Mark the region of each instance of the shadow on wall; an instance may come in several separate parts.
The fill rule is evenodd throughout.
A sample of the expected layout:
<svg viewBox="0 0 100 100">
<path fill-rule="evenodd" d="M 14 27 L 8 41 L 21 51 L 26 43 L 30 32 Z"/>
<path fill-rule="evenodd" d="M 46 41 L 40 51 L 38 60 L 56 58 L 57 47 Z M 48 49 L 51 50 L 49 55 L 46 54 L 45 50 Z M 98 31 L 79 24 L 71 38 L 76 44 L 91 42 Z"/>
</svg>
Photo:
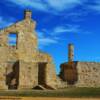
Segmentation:
<svg viewBox="0 0 100 100">
<path fill-rule="evenodd" d="M 48 89 L 53 90 L 55 89 L 51 86 L 47 85 L 46 78 L 46 74 L 47 74 L 46 70 L 47 66 L 47 62 L 39 62 L 38 65 L 38 85 L 32 88 L 38 90 L 43 90 Z"/>
<path fill-rule="evenodd" d="M 69 86 L 70 85 L 74 85 L 78 80 L 78 74 L 77 69 L 76 65 L 77 67 L 77 62 L 73 62 L 73 64 L 69 65 L 70 64 L 66 63 L 61 64 L 60 68 L 61 66 L 61 70 L 60 75 L 59 75 L 62 80 L 67 82 Z"/>
<path fill-rule="evenodd" d="M 7 73 L 9 71 L 9 67 L 13 68 L 12 69 L 12 71 L 6 74 L 6 85 L 8 85 L 8 89 L 17 89 L 19 84 L 19 61 L 15 61 L 17 62 L 11 62 L 11 64 L 8 64 L 6 71 Z"/>
</svg>

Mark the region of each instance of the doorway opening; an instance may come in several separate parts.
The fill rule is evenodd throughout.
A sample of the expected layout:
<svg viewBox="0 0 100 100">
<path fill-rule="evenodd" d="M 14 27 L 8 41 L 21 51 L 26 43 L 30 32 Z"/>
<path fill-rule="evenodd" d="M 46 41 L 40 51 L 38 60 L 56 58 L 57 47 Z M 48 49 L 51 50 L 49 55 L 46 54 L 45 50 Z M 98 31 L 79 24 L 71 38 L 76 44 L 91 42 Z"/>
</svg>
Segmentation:
<svg viewBox="0 0 100 100">
<path fill-rule="evenodd" d="M 9 87 L 7 88 L 11 90 L 12 88 L 13 90 L 18 89 L 19 81 L 19 62 L 18 61 L 16 62 L 12 62 L 8 63 L 8 65 L 6 69 L 6 85 Z"/>
<path fill-rule="evenodd" d="M 38 66 L 38 84 L 41 85 L 45 85 L 46 83 L 46 67 L 47 63 L 39 63 Z"/>
</svg>

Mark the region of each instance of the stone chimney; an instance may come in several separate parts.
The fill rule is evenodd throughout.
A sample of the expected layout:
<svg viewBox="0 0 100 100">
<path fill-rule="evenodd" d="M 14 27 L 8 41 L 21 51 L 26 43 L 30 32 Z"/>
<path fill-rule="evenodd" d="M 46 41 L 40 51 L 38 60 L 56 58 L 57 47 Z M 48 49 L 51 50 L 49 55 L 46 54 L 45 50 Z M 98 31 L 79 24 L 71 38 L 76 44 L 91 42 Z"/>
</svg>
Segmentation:
<svg viewBox="0 0 100 100">
<path fill-rule="evenodd" d="M 73 62 L 74 56 L 74 45 L 73 44 L 69 44 L 68 47 L 68 62 L 70 62 L 68 63 Z"/>
<path fill-rule="evenodd" d="M 32 12 L 29 10 L 25 10 L 24 14 L 24 18 L 27 19 L 31 19 L 32 15 Z"/>
</svg>

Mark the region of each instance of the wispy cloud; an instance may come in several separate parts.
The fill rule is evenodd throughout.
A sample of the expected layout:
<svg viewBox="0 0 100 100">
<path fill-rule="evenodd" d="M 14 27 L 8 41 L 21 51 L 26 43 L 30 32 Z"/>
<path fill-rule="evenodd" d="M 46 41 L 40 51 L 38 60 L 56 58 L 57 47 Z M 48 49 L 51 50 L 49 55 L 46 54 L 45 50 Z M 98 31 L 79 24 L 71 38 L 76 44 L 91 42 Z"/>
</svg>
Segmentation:
<svg viewBox="0 0 100 100">
<path fill-rule="evenodd" d="M 58 42 L 58 38 L 50 36 L 45 36 L 46 33 L 41 31 L 37 31 L 38 38 L 39 48 L 44 48 L 42 47 L 48 46 L 53 44 L 57 44 Z"/>
<path fill-rule="evenodd" d="M 8 0 L 8 1 L 16 4 L 21 6 L 22 7 L 30 7 L 34 8 L 38 10 L 44 11 L 48 12 L 47 11 L 49 12 L 54 11 L 62 11 L 70 9 L 76 7 L 78 5 L 84 4 L 83 3 L 87 0 Z"/>
<path fill-rule="evenodd" d="M 89 0 L 7 0 L 8 2 L 7 4 L 15 5 L 14 4 L 18 5 L 18 6 L 23 8 L 25 9 L 29 8 L 27 9 L 38 10 L 44 12 L 46 12 L 52 14 L 61 16 L 62 14 L 63 18 L 68 19 L 69 19 L 76 22 L 76 21 L 80 21 L 84 19 L 83 17 L 87 15 L 88 14 L 86 10 L 80 10 L 84 7 L 86 9 L 88 8 L 89 9 L 86 4 L 88 1 Z M 76 7 L 78 6 L 82 6 L 81 7 L 79 10 L 78 8 L 76 12 L 72 12 L 71 14 L 71 11 L 72 9 Z M 65 12 L 70 10 L 70 12 L 67 13 Z M 86 6 L 83 6 L 84 5 Z"/>
<path fill-rule="evenodd" d="M 87 8 L 91 10 L 95 11 L 95 13 L 100 13 L 100 1 L 98 0 L 96 0 L 92 2 L 92 4 L 87 5 Z"/>
<path fill-rule="evenodd" d="M 79 29 L 78 30 L 79 26 L 77 25 L 72 25 L 68 24 L 70 25 L 59 26 L 55 27 L 53 31 L 53 33 L 58 34 L 64 33 L 67 32 L 65 33 L 70 32 L 77 32 Z"/>
<path fill-rule="evenodd" d="M 47 33 L 46 33 L 43 31 L 37 31 L 38 36 L 39 40 L 39 45 L 40 49 L 42 47 L 48 46 L 53 44 L 57 44 L 58 45 L 59 44 L 60 46 L 60 42 L 66 40 L 65 38 L 61 39 L 62 34 L 63 36 L 67 34 L 74 34 L 72 35 L 81 34 L 88 35 L 92 34 L 92 33 L 86 30 L 84 30 L 79 26 L 81 25 L 76 25 L 66 24 L 68 25 L 63 25 L 55 27 L 54 28 L 50 30 L 46 30 Z M 46 34 L 49 33 L 49 35 L 47 36 L 44 35 Z"/>
<path fill-rule="evenodd" d="M 54 38 L 49 38 L 51 37 L 47 38 L 41 38 L 39 39 L 39 43 L 45 46 L 51 44 L 55 44 L 59 42 Z"/>
<path fill-rule="evenodd" d="M 58 11 L 61 11 L 72 8 L 83 3 L 83 1 L 81 0 L 47 0 L 48 5 L 52 8 Z"/>
<path fill-rule="evenodd" d="M 8 0 L 8 1 L 16 4 L 21 6 L 22 7 L 30 7 L 34 8 L 38 10 L 44 11 L 48 11 L 46 10 L 47 8 L 47 7 L 45 3 L 43 1 L 39 0 Z"/>
<path fill-rule="evenodd" d="M 89 12 L 86 8 L 84 9 L 78 9 L 75 11 L 70 12 L 65 14 L 64 17 L 66 19 L 68 19 L 72 21 L 73 22 L 77 22 L 84 21 L 86 17 L 87 15 L 88 17 Z"/>
</svg>

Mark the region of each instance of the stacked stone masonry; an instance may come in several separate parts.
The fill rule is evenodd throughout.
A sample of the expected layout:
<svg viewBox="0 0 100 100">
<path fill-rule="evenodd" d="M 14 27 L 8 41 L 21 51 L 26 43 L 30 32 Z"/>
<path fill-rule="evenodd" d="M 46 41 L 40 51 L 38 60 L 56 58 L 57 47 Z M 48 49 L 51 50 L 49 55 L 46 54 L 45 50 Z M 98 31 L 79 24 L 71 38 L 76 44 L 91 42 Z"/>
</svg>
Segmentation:
<svg viewBox="0 0 100 100">
<path fill-rule="evenodd" d="M 14 24 L 1 30 L 0 31 L 0 89 L 8 90 L 9 89 L 32 89 L 37 86 L 38 86 L 50 89 L 51 88 L 55 89 L 60 88 L 65 88 L 70 86 L 81 87 L 100 87 L 100 63 L 96 63 L 90 62 L 92 63 L 86 62 L 75 62 L 74 65 L 70 65 L 68 64 L 70 63 L 65 63 L 61 64 L 61 71 L 58 77 L 56 74 L 55 67 L 51 56 L 38 50 L 38 40 L 36 32 L 35 33 L 36 22 L 31 19 L 31 11 L 27 11 L 29 10 L 25 11 L 24 19 L 21 21 L 17 22 Z M 8 35 L 13 33 L 16 34 L 16 45 L 9 45 L 8 40 L 9 40 Z M 73 59 L 73 52 L 71 52 L 71 64 Z"/>
<path fill-rule="evenodd" d="M 65 63 L 61 64 L 61 68 L 60 77 L 63 81 L 64 82 L 66 82 L 68 87 L 70 86 L 79 87 L 100 87 L 100 63 L 92 62 L 81 62 L 77 61 L 79 62 L 73 62 L 76 64 L 73 64 L 73 67 L 69 67 L 71 66 L 67 64 L 69 63 Z"/>
<path fill-rule="evenodd" d="M 48 85 L 52 87 L 55 87 L 56 83 L 56 74 L 55 69 L 51 56 L 38 50 L 37 36 L 35 32 L 35 28 L 36 24 L 31 18 L 31 11 L 26 11 L 24 20 L 18 22 L 8 27 L 1 30 L 0 31 L 0 89 L 27 89 L 25 88 L 31 89 L 38 85 L 39 83 L 39 81 L 42 81 L 40 76 L 42 76 L 42 75 L 39 74 L 39 67 L 44 70 L 44 72 L 42 71 L 43 77 L 45 78 L 44 83 L 46 85 Z M 17 36 L 17 41 L 15 46 L 12 46 L 8 44 L 8 35 L 15 33 Z M 41 85 L 43 84 L 39 84 Z"/>
</svg>

